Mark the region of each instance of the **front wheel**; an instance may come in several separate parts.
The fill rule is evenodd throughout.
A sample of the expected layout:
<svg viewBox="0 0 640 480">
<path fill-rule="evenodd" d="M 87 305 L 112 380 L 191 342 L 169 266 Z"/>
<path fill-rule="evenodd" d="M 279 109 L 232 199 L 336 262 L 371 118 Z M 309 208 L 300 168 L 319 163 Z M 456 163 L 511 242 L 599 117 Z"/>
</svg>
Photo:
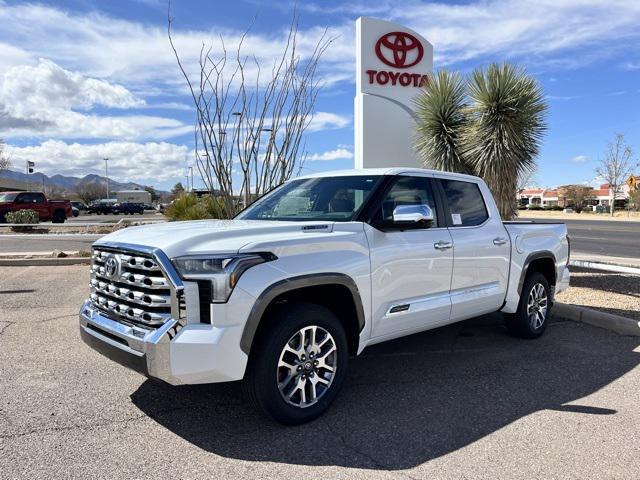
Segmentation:
<svg viewBox="0 0 640 480">
<path fill-rule="evenodd" d="M 536 338 L 542 335 L 546 329 L 551 309 L 551 297 L 549 284 L 545 276 L 538 272 L 530 272 L 525 278 L 517 311 L 513 314 L 505 314 L 505 319 L 506 325 L 510 333 L 518 337 L 530 339 Z"/>
<path fill-rule="evenodd" d="M 348 349 L 345 331 L 339 319 L 327 308 L 319 305 L 299 303 L 287 305 L 270 314 L 270 328 L 263 331 L 265 336 L 255 348 L 245 381 L 245 386 L 251 400 L 266 414 L 282 424 L 295 425 L 310 421 L 322 414 L 336 397 L 344 380 L 348 361 Z"/>
</svg>

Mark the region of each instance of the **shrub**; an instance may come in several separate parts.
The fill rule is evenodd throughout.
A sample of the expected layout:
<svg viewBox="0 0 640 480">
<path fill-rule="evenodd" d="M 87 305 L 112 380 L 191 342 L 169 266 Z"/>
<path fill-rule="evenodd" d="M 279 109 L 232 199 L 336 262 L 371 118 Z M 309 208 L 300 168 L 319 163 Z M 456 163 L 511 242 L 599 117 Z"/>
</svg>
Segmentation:
<svg viewBox="0 0 640 480">
<path fill-rule="evenodd" d="M 29 209 L 20 210 L 6 213 L 5 216 L 7 223 L 24 224 L 35 224 L 39 223 L 39 216 L 37 211 Z"/>
<path fill-rule="evenodd" d="M 224 205 L 221 198 L 214 198 L 209 195 L 205 195 L 199 198 L 195 194 L 189 193 L 184 193 L 179 197 L 166 209 L 165 214 L 170 220 L 175 221 L 213 219 L 226 218 Z"/>
<path fill-rule="evenodd" d="M 530 205 L 528 208 L 528 210 L 543 210 L 543 208 L 541 206 L 537 205 Z"/>
</svg>

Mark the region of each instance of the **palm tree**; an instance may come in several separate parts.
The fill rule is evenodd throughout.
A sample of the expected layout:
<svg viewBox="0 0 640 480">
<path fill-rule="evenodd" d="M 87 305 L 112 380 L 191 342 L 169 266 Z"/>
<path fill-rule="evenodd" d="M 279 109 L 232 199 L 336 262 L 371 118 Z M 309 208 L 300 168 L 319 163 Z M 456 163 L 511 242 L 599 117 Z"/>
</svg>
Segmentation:
<svg viewBox="0 0 640 480">
<path fill-rule="evenodd" d="M 503 219 L 510 219 L 516 214 L 515 201 L 518 178 L 528 171 L 535 168 L 535 161 L 546 126 L 544 117 L 547 107 L 542 91 L 537 81 L 520 68 L 506 63 L 502 65 L 492 64 L 486 70 L 476 69 L 466 83 L 466 95 L 461 83 L 453 81 L 456 75 L 439 73 L 425 88 L 417 101 L 419 139 L 416 143 L 416 148 L 426 166 L 438 169 L 474 174 L 485 180 L 493 194 Z"/>
</svg>

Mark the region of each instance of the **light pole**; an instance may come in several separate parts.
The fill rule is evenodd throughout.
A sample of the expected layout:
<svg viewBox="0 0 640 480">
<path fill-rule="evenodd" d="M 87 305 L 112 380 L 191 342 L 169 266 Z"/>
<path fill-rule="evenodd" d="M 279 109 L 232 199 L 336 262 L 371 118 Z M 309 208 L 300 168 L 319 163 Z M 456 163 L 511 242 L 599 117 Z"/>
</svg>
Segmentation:
<svg viewBox="0 0 640 480">
<path fill-rule="evenodd" d="M 108 164 L 109 158 L 105 157 L 103 159 L 105 163 L 105 173 L 106 181 L 107 195 L 107 199 L 111 198 L 110 197 L 109 186 L 108 168 Z"/>
</svg>

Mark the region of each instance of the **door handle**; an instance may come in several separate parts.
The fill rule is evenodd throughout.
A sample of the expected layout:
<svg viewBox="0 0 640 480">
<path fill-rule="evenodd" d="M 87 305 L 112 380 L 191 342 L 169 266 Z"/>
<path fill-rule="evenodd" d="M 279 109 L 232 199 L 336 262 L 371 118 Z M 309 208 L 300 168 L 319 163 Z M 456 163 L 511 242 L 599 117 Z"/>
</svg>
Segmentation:
<svg viewBox="0 0 640 480">
<path fill-rule="evenodd" d="M 434 248 L 438 250 L 445 250 L 449 249 L 453 247 L 453 243 L 449 242 L 441 241 L 437 241 L 439 242 L 434 243 Z"/>
<path fill-rule="evenodd" d="M 505 238 L 498 237 L 498 238 L 493 239 L 493 244 L 497 246 L 499 246 L 503 245 L 507 243 L 507 239 Z"/>
</svg>

